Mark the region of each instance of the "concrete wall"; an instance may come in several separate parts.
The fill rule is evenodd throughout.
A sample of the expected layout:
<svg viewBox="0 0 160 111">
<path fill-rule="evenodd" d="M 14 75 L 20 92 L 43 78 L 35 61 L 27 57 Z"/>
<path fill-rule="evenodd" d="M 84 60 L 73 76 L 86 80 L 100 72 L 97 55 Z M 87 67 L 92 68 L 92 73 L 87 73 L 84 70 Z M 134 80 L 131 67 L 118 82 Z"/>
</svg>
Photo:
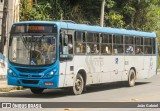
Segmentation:
<svg viewBox="0 0 160 111">
<path fill-rule="evenodd" d="M 19 21 L 19 1 L 21 0 L 8 0 L 8 11 L 7 22 L 6 26 L 7 24 L 7 34 L 6 34 L 7 36 L 6 41 L 7 39 L 6 44 L 4 49 L 4 53 L 2 56 L 0 53 L 0 79 L 2 78 L 6 78 L 7 72 L 7 66 L 8 68 L 7 63 L 8 47 L 9 38 L 9 34 L 11 27 L 13 23 Z M 4 0 L 0 0 L 0 39 L 1 37 L 1 32 L 2 22 L 3 10 L 3 6 Z"/>
</svg>

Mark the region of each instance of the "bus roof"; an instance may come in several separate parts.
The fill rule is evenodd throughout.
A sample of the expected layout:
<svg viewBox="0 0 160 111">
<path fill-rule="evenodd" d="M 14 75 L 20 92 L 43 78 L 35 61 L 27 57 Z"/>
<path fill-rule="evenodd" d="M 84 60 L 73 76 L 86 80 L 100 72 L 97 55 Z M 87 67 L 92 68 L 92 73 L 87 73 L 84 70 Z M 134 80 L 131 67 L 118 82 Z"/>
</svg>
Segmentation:
<svg viewBox="0 0 160 111">
<path fill-rule="evenodd" d="M 59 27 L 57 28 L 66 28 L 80 30 L 84 31 L 88 31 L 102 33 L 120 34 L 124 35 L 135 36 L 150 37 L 156 37 L 156 36 L 155 32 L 145 32 L 133 30 L 128 30 L 124 29 L 114 28 L 106 27 L 94 26 L 83 24 L 77 24 L 68 22 L 52 21 L 25 21 L 21 22 L 13 23 L 15 24 L 25 24 L 23 23 L 30 24 L 38 24 L 36 23 L 41 24 L 55 24 Z"/>
</svg>

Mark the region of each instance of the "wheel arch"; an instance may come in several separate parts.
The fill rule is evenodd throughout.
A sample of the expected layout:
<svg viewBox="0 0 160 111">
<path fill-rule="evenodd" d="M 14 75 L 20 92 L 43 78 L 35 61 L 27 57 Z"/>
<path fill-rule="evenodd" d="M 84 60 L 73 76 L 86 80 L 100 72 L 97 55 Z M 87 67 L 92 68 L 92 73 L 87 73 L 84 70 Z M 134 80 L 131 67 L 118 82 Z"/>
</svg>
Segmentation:
<svg viewBox="0 0 160 111">
<path fill-rule="evenodd" d="M 84 85 L 86 85 L 87 78 L 86 71 L 84 69 L 80 69 L 77 74 L 81 74 L 82 76 L 84 81 Z"/>
<path fill-rule="evenodd" d="M 132 70 L 133 69 L 135 73 L 136 78 L 137 76 L 136 68 L 135 67 L 131 67 L 130 70 Z"/>
<path fill-rule="evenodd" d="M 135 73 L 136 75 L 137 73 L 136 72 L 136 68 L 135 67 L 131 67 L 130 70 L 133 69 Z"/>
</svg>

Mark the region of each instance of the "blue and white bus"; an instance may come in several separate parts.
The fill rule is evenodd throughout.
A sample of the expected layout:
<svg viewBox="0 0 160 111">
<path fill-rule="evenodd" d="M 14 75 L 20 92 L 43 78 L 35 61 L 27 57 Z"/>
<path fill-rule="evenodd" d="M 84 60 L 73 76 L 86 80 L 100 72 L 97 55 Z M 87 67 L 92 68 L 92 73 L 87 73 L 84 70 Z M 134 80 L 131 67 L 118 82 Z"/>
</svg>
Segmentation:
<svg viewBox="0 0 160 111">
<path fill-rule="evenodd" d="M 13 24 L 10 34 L 9 46 L 8 59 L 8 84 L 10 85 L 21 86 L 25 87 L 30 88 L 33 93 L 37 94 L 42 93 L 44 89 L 53 88 L 65 88 L 67 87 L 72 89 L 73 94 L 77 95 L 82 93 L 86 85 L 103 83 L 119 81 L 128 81 L 128 86 L 135 86 L 135 79 L 142 79 L 150 77 L 157 74 L 157 58 L 158 52 L 157 48 L 156 34 L 154 33 L 129 30 L 106 27 L 92 26 L 88 25 L 65 22 L 37 21 L 27 21 L 25 22 L 20 22 Z"/>
</svg>

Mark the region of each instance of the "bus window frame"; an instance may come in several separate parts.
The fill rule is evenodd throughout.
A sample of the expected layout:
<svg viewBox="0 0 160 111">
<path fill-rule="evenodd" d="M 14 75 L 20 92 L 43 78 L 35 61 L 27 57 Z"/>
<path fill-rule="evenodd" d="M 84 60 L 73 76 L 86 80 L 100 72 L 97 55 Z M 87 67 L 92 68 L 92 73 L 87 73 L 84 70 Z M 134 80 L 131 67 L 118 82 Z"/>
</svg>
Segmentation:
<svg viewBox="0 0 160 111">
<path fill-rule="evenodd" d="M 112 55 L 116 55 L 114 56 L 119 55 L 124 55 L 124 42 L 123 38 L 124 38 L 123 34 L 112 34 Z M 117 54 L 115 54 L 116 49 L 114 52 L 114 46 L 118 46 L 116 45 L 121 46 L 122 46 L 122 49 L 123 53 L 119 53 L 118 50 L 117 48 Z M 116 39 L 119 35 L 120 36 L 122 40 L 121 41 L 119 44 L 118 42 L 117 44 Z M 115 38 L 115 44 L 114 41 L 114 36 Z"/>
<path fill-rule="evenodd" d="M 129 56 L 132 56 L 135 55 L 135 36 L 132 36 L 132 35 L 124 35 L 124 50 L 125 52 L 124 52 L 124 55 L 129 55 Z M 130 46 L 133 48 L 133 52 L 132 53 L 127 53 L 127 47 Z M 129 39 L 126 41 L 126 38 L 131 38 L 131 42 L 129 42 L 130 40 Z M 128 43 L 127 42 L 128 42 Z"/>
<path fill-rule="evenodd" d="M 86 55 L 92 56 L 93 55 L 95 56 L 98 55 L 96 56 L 100 55 L 101 51 L 100 46 L 100 33 L 98 32 L 87 31 L 86 34 Z M 96 43 L 97 47 L 96 45 L 97 49 L 99 47 L 98 51 L 99 50 L 97 53 L 90 52 L 89 54 L 87 51 L 87 44 L 94 44 L 95 45 Z M 93 38 L 94 38 L 95 38 L 96 33 L 98 36 L 98 37 L 97 41 L 94 41 L 94 39 L 93 40 L 93 42 L 89 42 L 87 41 L 88 33 L 92 33 L 93 34 Z M 90 47 L 90 49 L 91 49 L 91 48 Z"/>
<path fill-rule="evenodd" d="M 60 29 L 59 33 L 60 31 L 58 43 L 59 52 L 56 53 L 59 53 L 59 61 L 61 62 L 72 61 L 74 57 L 74 34 L 75 30 L 63 28 L 61 29 Z M 65 42 L 64 44 L 66 37 L 69 38 L 68 34 L 69 35 L 73 36 L 72 37 L 72 51 L 73 49 L 72 54 L 69 54 L 69 50 L 68 49 L 68 54 L 63 54 L 63 50 L 64 46 Z M 60 52 L 60 41 L 62 41 L 61 46 L 62 50 L 62 54 Z M 69 31 L 73 31 L 73 34 L 69 33 Z M 68 47 L 68 43 L 66 43 L 67 48 Z M 60 56 L 62 55 L 62 57 Z M 63 36 L 65 37 L 62 37 Z"/>
<path fill-rule="evenodd" d="M 109 33 L 100 33 L 100 41 L 99 39 L 100 43 L 100 55 L 106 56 L 113 55 L 113 34 Z M 106 45 L 110 46 L 110 53 L 102 53 L 102 45 Z M 103 42 L 103 36 L 104 38 L 107 34 L 108 42 Z M 110 40 L 111 38 L 111 42 Z M 105 35 L 105 36 L 104 37 L 104 35 Z"/>
<path fill-rule="evenodd" d="M 74 37 L 73 41 L 74 45 L 74 54 L 77 55 L 86 55 L 86 31 L 80 30 L 75 30 L 75 33 L 73 39 Z M 77 48 L 76 43 L 79 42 L 80 44 L 84 44 L 85 46 L 84 45 L 85 50 L 84 53 L 77 53 L 76 50 L 76 46 Z M 81 41 L 77 41 L 77 39 L 75 42 L 75 38 L 77 38 L 76 32 L 77 33 L 81 33 L 80 37 L 81 35 Z M 84 39 L 84 40 L 83 41 L 83 39 Z"/>
</svg>

